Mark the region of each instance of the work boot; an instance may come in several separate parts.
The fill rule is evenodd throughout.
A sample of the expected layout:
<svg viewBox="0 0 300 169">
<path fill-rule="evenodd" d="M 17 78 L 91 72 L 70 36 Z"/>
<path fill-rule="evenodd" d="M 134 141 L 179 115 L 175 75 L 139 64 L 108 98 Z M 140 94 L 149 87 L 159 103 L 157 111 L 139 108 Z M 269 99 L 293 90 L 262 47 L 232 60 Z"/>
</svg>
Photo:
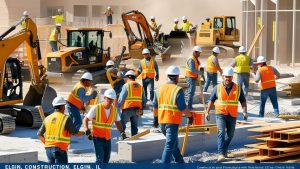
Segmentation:
<svg viewBox="0 0 300 169">
<path fill-rule="evenodd" d="M 225 156 L 222 154 L 218 155 L 217 163 L 218 162 L 224 162 L 225 160 Z"/>
</svg>

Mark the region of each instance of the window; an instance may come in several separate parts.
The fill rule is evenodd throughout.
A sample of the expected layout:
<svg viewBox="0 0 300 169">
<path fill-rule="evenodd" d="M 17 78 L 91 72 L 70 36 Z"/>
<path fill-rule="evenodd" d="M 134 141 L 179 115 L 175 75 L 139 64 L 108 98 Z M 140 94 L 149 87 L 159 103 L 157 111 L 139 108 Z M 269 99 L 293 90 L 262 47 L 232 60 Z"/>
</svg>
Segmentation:
<svg viewBox="0 0 300 169">
<path fill-rule="evenodd" d="M 219 28 L 223 28 L 223 18 L 214 18 L 214 28 L 218 29 Z"/>
</svg>

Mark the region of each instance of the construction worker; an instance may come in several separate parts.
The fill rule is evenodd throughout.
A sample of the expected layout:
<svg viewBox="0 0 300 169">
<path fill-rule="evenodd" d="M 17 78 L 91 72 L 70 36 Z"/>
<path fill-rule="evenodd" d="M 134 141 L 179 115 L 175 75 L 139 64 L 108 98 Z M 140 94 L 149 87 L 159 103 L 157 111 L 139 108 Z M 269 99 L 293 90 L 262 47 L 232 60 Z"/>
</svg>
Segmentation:
<svg viewBox="0 0 300 169">
<path fill-rule="evenodd" d="M 23 20 L 21 24 L 22 28 L 24 29 L 28 26 L 25 24 L 27 24 L 25 20 L 27 17 L 28 19 L 29 14 L 28 16 L 28 11 L 24 11 L 23 13 L 22 20 Z"/>
<path fill-rule="evenodd" d="M 178 31 L 182 29 L 180 27 L 179 29 L 178 22 L 179 24 L 179 19 L 177 18 L 174 19 L 174 24 L 172 28 L 172 31 Z"/>
<path fill-rule="evenodd" d="M 274 111 L 274 115 L 277 116 L 279 115 L 279 110 L 277 96 L 276 87 L 276 83 L 275 79 L 276 79 L 280 78 L 280 74 L 277 69 L 273 67 L 266 64 L 266 58 L 263 56 L 258 56 L 256 64 L 260 67 L 257 71 L 255 77 L 255 81 L 258 83 L 260 80 L 260 88 L 261 92 L 260 101 L 260 109 L 259 113 L 260 117 L 264 117 L 265 108 L 265 104 L 268 97 L 270 98 Z"/>
<path fill-rule="evenodd" d="M 253 61 L 250 57 L 246 55 L 247 50 L 246 49 L 244 46 L 241 46 L 239 49 L 239 55 L 237 56 L 236 57 L 233 63 L 232 62 L 232 67 L 235 67 L 236 65 L 237 81 L 238 85 L 241 87 L 243 87 L 245 98 L 247 95 L 249 90 L 249 86 L 250 70 L 253 65 Z"/>
<path fill-rule="evenodd" d="M 119 72 L 117 68 L 114 68 L 114 63 L 115 65 L 114 61 L 110 60 L 106 63 L 106 76 L 113 89 L 114 89 L 117 95 L 117 99 L 121 91 L 122 87 L 125 83 L 125 82 L 122 76 L 121 77 L 121 72 Z"/>
<path fill-rule="evenodd" d="M 83 131 L 79 131 L 75 126 L 69 117 L 70 116 L 64 115 L 66 100 L 62 97 L 57 96 L 53 101 L 52 104 L 55 110 L 54 113 L 53 113 L 46 117 L 44 121 L 37 134 L 39 139 L 45 145 L 46 153 L 49 163 L 68 163 L 68 159 L 67 150 L 70 143 L 70 139 L 71 135 L 77 136 L 81 136 L 85 133 Z"/>
<path fill-rule="evenodd" d="M 206 29 L 211 29 L 212 27 L 212 23 L 210 22 L 210 18 L 206 18 L 206 22 L 203 23 L 205 24 L 203 24 Z"/>
<path fill-rule="evenodd" d="M 150 17 L 150 21 L 149 25 L 150 29 L 154 32 L 154 39 L 157 40 L 159 33 L 159 28 L 156 23 L 155 18 L 156 17 L 152 16 Z"/>
<path fill-rule="evenodd" d="M 66 46 L 60 41 L 61 33 L 61 24 L 56 24 L 55 28 L 52 30 L 49 38 L 49 43 L 51 47 L 52 52 L 54 52 L 58 51 L 58 46 L 57 42 L 64 46 Z"/>
<path fill-rule="evenodd" d="M 52 16 L 52 20 L 53 18 L 56 25 L 58 24 L 61 25 L 64 20 L 64 16 L 62 11 L 63 10 L 59 9 L 57 11 L 58 14 L 54 16 Z"/>
<path fill-rule="evenodd" d="M 234 72 L 232 68 L 226 67 L 223 72 L 223 83 L 219 84 L 214 87 L 213 91 L 209 100 L 207 111 L 205 113 L 206 119 L 210 121 L 210 115 L 209 113 L 216 100 L 215 108 L 216 116 L 216 122 L 218 130 L 218 136 L 217 140 L 219 157 L 218 155 L 218 162 L 224 161 L 226 157 L 233 157 L 228 154 L 228 148 L 231 141 L 234 135 L 236 121 L 238 114 L 238 101 L 242 104 L 244 120 L 247 120 L 248 116 L 247 111 L 247 105 L 245 97 L 242 88 L 237 85 L 236 83 L 232 82 Z"/>
<path fill-rule="evenodd" d="M 110 158 L 111 150 L 111 134 L 112 126 L 114 122 L 118 130 L 121 134 L 122 139 L 126 139 L 126 135 L 121 125 L 120 121 L 120 117 L 117 108 L 113 104 L 116 97 L 116 92 L 112 89 L 107 89 L 104 93 L 104 101 L 92 107 L 87 114 L 83 120 L 83 124 L 85 132 L 89 139 L 94 141 L 93 142 L 96 155 L 96 163 L 108 163 Z M 92 131 L 89 129 L 88 124 L 89 121 L 92 121 Z"/>
<path fill-rule="evenodd" d="M 193 102 L 193 98 L 195 93 L 197 78 L 198 80 L 198 75 L 203 75 L 203 71 L 200 71 L 200 62 L 198 59 L 202 51 L 201 47 L 197 46 L 196 45 L 193 49 L 193 55 L 187 60 L 186 67 L 186 80 L 188 84 L 188 108 L 189 110 L 193 110 L 192 104 Z"/>
<path fill-rule="evenodd" d="M 211 81 L 213 85 L 214 88 L 217 84 L 218 76 L 217 72 L 219 71 L 222 76 L 222 69 L 220 67 L 218 59 L 218 55 L 220 54 L 220 50 L 219 47 L 214 47 L 212 50 L 212 55 L 208 57 L 206 64 L 207 76 L 206 81 L 204 87 L 204 92 L 207 92 L 208 88 L 210 84 Z"/>
<path fill-rule="evenodd" d="M 87 72 L 83 74 L 80 80 L 74 87 L 70 93 L 67 100 L 67 109 L 74 124 L 78 130 L 79 130 L 82 124 L 82 121 L 80 113 L 85 111 L 85 103 L 97 97 L 97 93 L 98 92 L 91 88 L 93 77 L 92 79 L 92 74 L 88 72 Z M 86 95 L 87 92 L 90 92 L 88 91 L 92 91 L 90 95 Z"/>
<path fill-rule="evenodd" d="M 120 95 L 118 99 L 117 107 L 119 110 L 122 109 L 121 118 L 121 122 L 124 132 L 126 129 L 126 124 L 129 120 L 131 123 L 131 136 L 136 135 L 138 132 L 138 126 L 137 128 L 138 122 L 138 118 L 142 115 L 143 111 L 142 111 L 144 107 L 145 109 L 146 104 L 146 100 L 142 86 L 137 82 L 135 82 L 136 75 L 133 70 L 129 70 L 125 75 L 128 79 L 126 83 L 126 84 L 123 85 Z"/>
<path fill-rule="evenodd" d="M 175 160 L 175 162 L 180 163 L 185 163 L 178 147 L 178 128 L 182 121 L 182 114 L 189 118 L 189 122 L 191 125 L 193 121 L 193 117 L 191 113 L 186 107 L 184 93 L 181 87 L 177 86 L 178 81 L 179 77 L 180 71 L 178 67 L 174 65 L 168 67 L 166 73 L 168 77 L 168 82 L 159 87 L 155 94 L 153 103 L 154 109 L 153 111 L 156 119 L 160 125 L 162 133 L 166 136 L 166 140 L 165 145 L 162 156 L 162 163 L 170 163 L 172 155 Z"/>
<path fill-rule="evenodd" d="M 157 81 L 159 80 L 159 71 L 157 63 L 154 58 L 153 59 L 150 55 L 150 51 L 146 48 L 144 49 L 143 49 L 142 53 L 144 57 L 145 58 L 141 60 L 139 65 L 138 68 L 138 77 L 141 73 L 142 80 L 142 84 L 144 89 L 146 100 L 147 98 L 147 89 L 150 84 L 150 98 L 151 102 L 153 100 L 154 90 L 154 78 L 156 82 Z"/>
<path fill-rule="evenodd" d="M 107 17 L 107 25 L 110 24 L 112 24 L 113 20 L 112 22 L 113 17 L 112 19 L 113 12 L 110 6 L 108 6 L 106 12 L 104 13 Z"/>
<path fill-rule="evenodd" d="M 184 16 L 182 17 L 183 23 L 181 25 L 182 30 L 190 34 L 190 40 L 191 46 L 195 46 L 195 32 L 196 31 L 192 30 L 193 26 L 193 24 L 188 20 L 186 16 Z"/>
</svg>

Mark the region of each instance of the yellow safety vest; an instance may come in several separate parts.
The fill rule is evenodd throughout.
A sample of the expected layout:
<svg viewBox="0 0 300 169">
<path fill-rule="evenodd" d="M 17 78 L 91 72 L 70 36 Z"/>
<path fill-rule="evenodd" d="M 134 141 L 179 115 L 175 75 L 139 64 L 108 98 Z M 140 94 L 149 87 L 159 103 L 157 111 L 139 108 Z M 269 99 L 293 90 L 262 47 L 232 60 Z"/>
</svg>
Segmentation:
<svg viewBox="0 0 300 169">
<path fill-rule="evenodd" d="M 190 30 L 191 23 L 188 21 L 186 23 L 182 23 L 182 27 L 183 31 L 187 31 L 186 32 Z"/>
<path fill-rule="evenodd" d="M 56 15 L 54 16 L 51 17 L 54 19 L 55 24 L 61 24 L 64 20 L 64 15 Z"/>
<path fill-rule="evenodd" d="M 51 32 L 50 36 L 49 41 L 57 41 L 58 37 L 58 34 L 56 28 L 54 28 Z"/>
<path fill-rule="evenodd" d="M 186 73 L 186 77 L 197 78 L 198 78 L 198 74 L 197 73 L 193 73 L 191 70 L 191 68 L 189 64 L 188 65 L 189 60 L 193 60 L 194 62 L 195 68 L 193 69 L 198 70 L 199 68 L 199 67 L 201 64 L 198 59 L 193 56 L 191 56 L 186 63 L 186 69 L 185 67 Z"/>
<path fill-rule="evenodd" d="M 241 54 L 239 55 L 235 58 L 236 62 L 236 68 L 237 66 L 236 71 L 238 73 L 250 73 L 250 57 L 246 55 Z"/>
<path fill-rule="evenodd" d="M 81 87 L 82 88 L 85 90 L 86 93 L 88 91 L 88 87 L 87 89 L 81 82 L 78 82 L 74 87 L 70 94 L 69 95 L 67 101 L 76 107 L 80 110 L 84 109 L 84 104 L 80 99 L 78 95 L 78 91 Z"/>
<path fill-rule="evenodd" d="M 179 29 L 178 26 L 178 24 L 174 24 L 173 27 L 173 31 L 175 31 Z"/>
<path fill-rule="evenodd" d="M 149 79 L 154 79 L 155 75 L 155 68 L 154 59 L 151 58 L 148 64 L 148 66 L 146 66 L 146 59 L 144 59 L 146 58 L 142 59 L 140 63 L 142 68 L 142 70 L 141 75 L 142 79 L 151 78 Z"/>
<path fill-rule="evenodd" d="M 109 82 L 114 89 L 114 85 L 119 81 L 123 79 L 116 76 L 112 76 L 112 72 L 111 74 L 110 69 L 114 69 L 112 68 L 108 69 L 107 68 L 106 75 L 106 76 Z M 116 78 L 114 81 L 112 77 Z"/>
<path fill-rule="evenodd" d="M 213 73 L 217 73 L 218 70 L 217 67 L 213 62 L 213 59 L 217 56 L 212 55 L 210 56 L 209 56 L 207 60 L 206 67 L 207 72 Z"/>
<path fill-rule="evenodd" d="M 46 130 L 45 135 L 45 147 L 58 147 L 62 150 L 67 150 L 68 146 L 70 143 L 70 139 L 71 135 L 65 128 L 66 123 L 69 116 L 62 114 L 64 113 L 58 112 L 54 112 L 46 118 L 44 123 L 45 125 Z"/>
</svg>

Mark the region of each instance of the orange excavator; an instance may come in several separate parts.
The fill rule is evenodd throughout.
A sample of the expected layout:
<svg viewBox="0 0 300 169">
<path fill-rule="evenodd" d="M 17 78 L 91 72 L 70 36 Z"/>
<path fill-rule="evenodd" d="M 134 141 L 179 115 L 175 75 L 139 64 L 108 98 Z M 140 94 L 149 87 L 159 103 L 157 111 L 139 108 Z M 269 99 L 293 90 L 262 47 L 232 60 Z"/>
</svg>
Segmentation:
<svg viewBox="0 0 300 169">
<path fill-rule="evenodd" d="M 35 106 L 41 106 L 46 114 L 53 112 L 52 101 L 56 96 L 56 91 L 52 88 L 48 86 L 45 73 L 46 71 L 42 65 L 38 65 L 41 58 L 39 43 L 36 24 L 26 15 L 24 15 L 21 20 L 2 34 L 0 36 L 0 51 L 1 55 L 0 62 L 0 128 L 0 134 L 4 134 L 12 132 L 15 128 L 15 121 L 18 124 L 30 127 L 39 127 L 42 123 L 38 110 Z M 19 60 L 15 58 L 10 58 L 10 55 L 23 43 L 25 43 L 30 73 L 31 73 L 31 83 L 27 95 L 23 99 L 23 86 L 21 66 Z M 10 35 L 16 28 L 19 24 L 25 25 L 22 30 L 14 34 Z"/>
</svg>

